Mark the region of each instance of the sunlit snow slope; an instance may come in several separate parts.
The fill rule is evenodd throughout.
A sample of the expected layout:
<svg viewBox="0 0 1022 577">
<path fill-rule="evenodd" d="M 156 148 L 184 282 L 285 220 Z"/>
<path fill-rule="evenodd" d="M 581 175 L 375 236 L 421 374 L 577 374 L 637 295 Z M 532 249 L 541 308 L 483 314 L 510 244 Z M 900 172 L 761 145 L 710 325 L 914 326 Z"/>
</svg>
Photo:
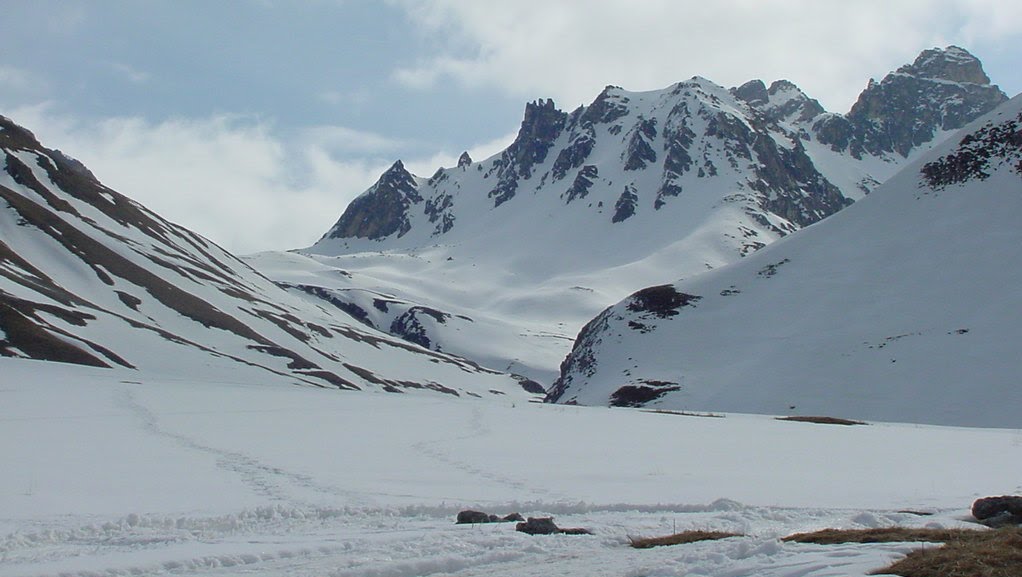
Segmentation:
<svg viewBox="0 0 1022 577">
<path fill-rule="evenodd" d="M 952 137 L 850 208 L 730 266 L 682 282 L 644 289 L 603 312 L 583 329 L 549 398 L 562 403 L 640 405 L 665 408 L 777 413 L 819 414 L 892 421 L 1008 427 L 1018 427 L 1022 400 L 1020 344 L 1022 332 L 1022 97 L 1016 97 Z"/>
<path fill-rule="evenodd" d="M 43 147 L 29 131 L 0 116 L 0 344 L 0 355 L 109 367 L 122 366 L 181 376 L 221 375 L 240 382 L 282 382 L 351 389 L 399 391 L 430 390 L 454 394 L 524 394 L 516 380 L 472 363 L 431 351 L 368 328 L 332 307 L 328 310 L 289 294 L 225 251 L 196 234 L 164 220 L 124 196 L 102 185 L 83 165 L 59 152 Z"/>
</svg>

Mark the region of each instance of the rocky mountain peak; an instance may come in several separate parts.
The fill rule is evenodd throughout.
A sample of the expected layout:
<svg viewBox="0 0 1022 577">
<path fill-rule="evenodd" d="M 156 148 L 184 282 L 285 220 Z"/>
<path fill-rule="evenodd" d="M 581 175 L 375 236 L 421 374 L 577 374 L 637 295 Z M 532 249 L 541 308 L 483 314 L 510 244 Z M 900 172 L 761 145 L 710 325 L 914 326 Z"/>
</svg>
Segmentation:
<svg viewBox="0 0 1022 577">
<path fill-rule="evenodd" d="M 912 64 L 901 67 L 896 72 L 923 78 L 988 85 L 990 80 L 983 70 L 981 62 L 965 49 L 955 46 L 950 46 L 945 49 L 936 48 L 923 51 Z"/>
<path fill-rule="evenodd" d="M 747 82 L 738 87 L 730 89 L 732 93 L 741 100 L 753 106 L 762 105 L 769 102 L 769 96 L 765 83 L 759 79 L 755 79 Z"/>
<path fill-rule="evenodd" d="M 460 169 L 471 165 L 473 161 L 467 150 L 460 155 L 457 165 Z"/>
<path fill-rule="evenodd" d="M 827 117 L 813 126 L 820 140 L 837 151 L 847 150 L 856 158 L 861 158 L 864 153 L 884 157 L 894 154 L 907 157 L 922 144 L 932 141 L 938 131 L 956 130 L 1007 100 L 1007 96 L 995 85 L 991 85 L 978 60 L 964 49 L 952 46 L 945 49 L 933 49 L 922 52 L 912 64 L 900 68 L 879 82 L 871 80 L 846 117 Z"/>
<path fill-rule="evenodd" d="M 421 203 L 423 199 L 419 192 L 415 177 L 406 169 L 401 161 L 397 160 L 370 189 L 355 199 L 341 217 L 324 238 L 363 238 L 377 240 L 396 234 L 400 237 L 407 233 L 411 227 L 408 217 L 408 209 L 411 205 Z"/>
</svg>

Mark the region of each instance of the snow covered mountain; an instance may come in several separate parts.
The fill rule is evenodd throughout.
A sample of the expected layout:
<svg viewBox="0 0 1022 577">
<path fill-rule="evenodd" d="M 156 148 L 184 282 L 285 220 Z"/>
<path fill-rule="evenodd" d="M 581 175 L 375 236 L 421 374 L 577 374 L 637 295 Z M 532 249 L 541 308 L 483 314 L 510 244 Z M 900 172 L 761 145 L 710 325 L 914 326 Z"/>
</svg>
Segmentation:
<svg viewBox="0 0 1022 577">
<path fill-rule="evenodd" d="M 1017 348 L 1022 339 L 1022 254 L 1022 95 L 971 124 L 875 190 L 870 196 L 829 219 L 778 242 L 734 264 L 682 282 L 643 289 L 601 313 L 582 330 L 547 399 L 555 402 L 779 414 L 790 412 L 880 420 L 1004 427 L 1017 427 L 1022 398 L 1018 377 L 1022 367 Z"/>
<path fill-rule="evenodd" d="M 84 166 L 56 150 L 44 148 L 29 131 L 0 116 L 0 149 L 2 153 L 0 228 L 0 355 L 105 367 L 122 366 L 179 377 L 238 382 L 284 382 L 327 387 L 396 391 L 431 390 L 454 394 L 526 396 L 515 379 L 464 360 L 433 352 L 368 328 L 334 309 L 326 310 L 289 294 L 230 254 L 197 235 L 164 220 L 124 196 L 102 185 Z"/>
<path fill-rule="evenodd" d="M 730 90 L 698 77 L 652 92 L 632 92 L 609 86 L 591 104 L 567 113 L 547 99 L 528 104 L 517 138 L 504 152 L 476 163 L 465 153 L 456 167 L 439 169 L 430 179 L 414 176 L 398 160 L 370 189 L 353 201 L 332 229 L 315 245 L 298 253 L 258 255 L 249 263 L 292 290 L 340 307 L 368 324 L 436 350 L 450 351 L 485 364 L 512 369 L 549 384 L 578 329 L 601 309 L 639 288 L 723 266 L 844 208 L 953 131 L 1007 99 L 983 72 L 980 62 L 962 48 L 931 49 L 879 82 L 871 81 L 848 115 L 831 114 L 791 83 L 752 81 Z"/>
</svg>

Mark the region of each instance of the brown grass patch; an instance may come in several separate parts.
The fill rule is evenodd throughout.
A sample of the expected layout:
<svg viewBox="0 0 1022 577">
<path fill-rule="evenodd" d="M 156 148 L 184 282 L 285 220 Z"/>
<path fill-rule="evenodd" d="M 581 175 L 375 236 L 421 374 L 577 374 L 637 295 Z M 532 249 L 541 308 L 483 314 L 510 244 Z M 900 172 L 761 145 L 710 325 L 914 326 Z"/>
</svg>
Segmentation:
<svg viewBox="0 0 1022 577">
<path fill-rule="evenodd" d="M 827 529 L 822 531 L 792 535 L 782 540 L 790 542 L 830 544 L 847 543 L 910 542 L 944 542 L 943 546 L 913 551 L 905 558 L 888 567 L 877 570 L 873 574 L 893 574 L 905 577 L 1019 577 L 1022 573 L 1022 527 L 1008 527 L 994 530 L 948 529 L 918 529 L 894 528 L 855 530 L 843 530 Z"/>
<path fill-rule="evenodd" d="M 847 425 L 845 426 L 860 425 L 867 425 L 868 423 L 861 421 L 832 417 L 821 416 L 789 416 L 785 417 L 777 417 L 775 420 L 801 422 L 806 422 L 820 424 Z"/>
<path fill-rule="evenodd" d="M 945 542 L 960 536 L 963 532 L 982 533 L 987 531 L 975 530 L 951 529 L 938 529 L 890 527 L 886 528 L 844 530 L 838 529 L 826 529 L 810 533 L 801 533 L 782 538 L 782 541 L 788 542 L 822 544 L 867 543 L 910 542 Z"/>
<path fill-rule="evenodd" d="M 690 530 L 666 536 L 659 537 L 641 538 L 629 537 L 630 543 L 633 548 L 639 549 L 643 549 L 661 546 L 677 545 L 703 541 L 718 540 L 733 537 L 743 536 L 742 534 L 734 533 L 712 531 Z"/>
</svg>

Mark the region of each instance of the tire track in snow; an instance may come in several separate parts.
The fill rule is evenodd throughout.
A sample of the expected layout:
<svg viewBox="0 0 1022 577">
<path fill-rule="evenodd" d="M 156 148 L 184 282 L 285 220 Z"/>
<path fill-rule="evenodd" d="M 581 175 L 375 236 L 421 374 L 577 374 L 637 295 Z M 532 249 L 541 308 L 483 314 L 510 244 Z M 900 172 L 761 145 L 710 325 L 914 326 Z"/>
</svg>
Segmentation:
<svg viewBox="0 0 1022 577">
<path fill-rule="evenodd" d="M 320 483 L 310 476 L 267 464 L 242 452 L 214 447 L 189 436 L 172 431 L 160 425 L 158 416 L 140 402 L 132 390 L 125 388 L 120 390 L 116 402 L 140 419 L 144 430 L 154 435 L 166 438 L 187 449 L 211 455 L 216 458 L 217 467 L 236 475 L 255 493 L 271 500 L 314 508 L 315 504 L 295 497 L 292 493 L 295 487 L 330 497 L 340 497 L 353 504 L 366 504 L 365 498 L 357 493 L 337 487 Z"/>
</svg>

